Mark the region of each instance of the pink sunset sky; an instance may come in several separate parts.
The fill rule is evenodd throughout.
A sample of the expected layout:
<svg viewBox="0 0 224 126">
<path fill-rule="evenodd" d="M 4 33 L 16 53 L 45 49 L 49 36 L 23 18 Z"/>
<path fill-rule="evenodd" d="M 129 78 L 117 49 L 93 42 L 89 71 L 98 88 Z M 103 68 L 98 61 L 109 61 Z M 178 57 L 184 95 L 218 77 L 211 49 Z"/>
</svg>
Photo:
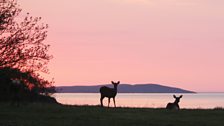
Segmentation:
<svg viewBox="0 0 224 126">
<path fill-rule="evenodd" d="M 200 92 L 213 91 L 224 91 L 224 0 L 62 0 L 17 0 L 23 10 L 21 17 L 28 12 L 33 16 L 40 16 L 43 18 L 42 22 L 49 24 L 47 43 L 51 45 L 50 53 L 54 55 L 54 59 L 49 63 L 50 74 L 45 77 L 54 77 L 56 86 L 63 85 L 90 85 L 110 83 L 111 79 L 115 81 L 119 80 L 123 83 L 139 84 L 146 83 L 155 83 L 187 89 Z"/>
</svg>

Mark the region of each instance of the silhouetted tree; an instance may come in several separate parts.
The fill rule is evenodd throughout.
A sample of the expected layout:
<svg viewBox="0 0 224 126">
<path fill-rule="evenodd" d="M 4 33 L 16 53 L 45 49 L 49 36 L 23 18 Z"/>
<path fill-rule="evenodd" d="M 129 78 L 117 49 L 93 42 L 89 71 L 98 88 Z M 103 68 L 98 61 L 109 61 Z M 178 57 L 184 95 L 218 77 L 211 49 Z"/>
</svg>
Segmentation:
<svg viewBox="0 0 224 126">
<path fill-rule="evenodd" d="M 43 41 L 47 36 L 47 31 L 48 25 L 38 23 L 42 19 L 39 17 L 35 17 L 29 16 L 29 14 L 20 22 L 16 21 L 16 18 L 21 11 L 22 10 L 17 7 L 17 3 L 13 0 L 3 0 L 0 4 L 0 17 L 1 15 L 0 22 L 0 67 L 9 67 L 18 68 L 23 71 L 24 70 L 28 71 L 27 70 L 47 72 L 48 71 L 46 66 L 48 62 L 52 57 L 52 56 L 47 53 L 49 48 L 49 45 L 43 43 Z"/>
<path fill-rule="evenodd" d="M 44 43 L 47 36 L 47 31 L 48 25 L 46 24 L 40 23 L 41 17 L 33 17 L 29 15 L 29 12 L 22 20 L 20 15 L 21 9 L 19 8 L 16 0 L 0 0 L 0 79 L 0 86 L 5 87 L 2 85 L 13 85 L 12 81 L 19 82 L 20 86 L 23 86 L 23 91 L 26 92 L 26 90 L 33 93 L 36 92 L 36 94 L 47 94 L 52 91 L 53 87 L 51 81 L 46 80 L 40 76 L 40 72 L 48 73 L 47 65 L 50 59 L 52 59 L 52 55 L 48 54 L 49 45 Z M 6 90 L 10 90 L 9 86 L 5 86 Z"/>
</svg>

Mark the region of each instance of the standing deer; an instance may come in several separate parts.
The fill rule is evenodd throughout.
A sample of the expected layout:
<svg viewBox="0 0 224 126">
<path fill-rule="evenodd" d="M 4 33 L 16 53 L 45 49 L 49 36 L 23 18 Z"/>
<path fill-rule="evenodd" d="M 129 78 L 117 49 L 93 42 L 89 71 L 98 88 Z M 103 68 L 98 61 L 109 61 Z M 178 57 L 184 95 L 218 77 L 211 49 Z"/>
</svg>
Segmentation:
<svg viewBox="0 0 224 126">
<path fill-rule="evenodd" d="M 117 93 L 117 86 L 119 85 L 120 81 L 119 81 L 116 83 L 112 81 L 111 82 L 114 86 L 114 88 L 110 88 L 105 86 L 102 86 L 100 89 L 101 98 L 100 99 L 101 107 L 103 107 L 103 100 L 106 96 L 108 99 L 108 108 L 110 103 L 110 98 L 113 98 L 114 106 L 115 108 L 116 106 L 115 101 L 115 97 Z"/>
<path fill-rule="evenodd" d="M 177 98 L 174 94 L 173 96 L 175 99 L 176 100 L 172 103 L 168 103 L 166 107 L 166 109 L 170 109 L 179 110 L 180 108 L 178 103 L 180 102 L 180 98 L 181 99 L 183 95 L 181 95 L 178 97 Z"/>
</svg>

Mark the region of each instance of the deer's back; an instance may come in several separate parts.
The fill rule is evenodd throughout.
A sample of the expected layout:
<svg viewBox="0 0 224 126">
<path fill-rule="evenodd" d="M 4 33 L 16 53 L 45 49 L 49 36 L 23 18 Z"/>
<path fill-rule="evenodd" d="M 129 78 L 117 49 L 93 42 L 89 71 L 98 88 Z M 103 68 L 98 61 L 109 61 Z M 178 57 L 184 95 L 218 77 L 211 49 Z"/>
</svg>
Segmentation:
<svg viewBox="0 0 224 126">
<path fill-rule="evenodd" d="M 173 109 L 178 110 L 179 109 L 179 105 L 174 103 L 168 103 L 166 107 L 166 109 Z"/>
<path fill-rule="evenodd" d="M 100 92 L 102 96 L 107 97 L 115 97 L 117 93 L 113 88 L 109 88 L 109 87 L 104 86 L 100 88 Z"/>
</svg>

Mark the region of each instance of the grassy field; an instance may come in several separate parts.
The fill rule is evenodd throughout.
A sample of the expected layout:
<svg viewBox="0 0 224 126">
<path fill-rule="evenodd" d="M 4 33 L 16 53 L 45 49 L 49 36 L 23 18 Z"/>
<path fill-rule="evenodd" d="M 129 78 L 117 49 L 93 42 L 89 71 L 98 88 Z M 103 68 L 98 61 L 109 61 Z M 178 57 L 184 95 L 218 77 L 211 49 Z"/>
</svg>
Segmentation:
<svg viewBox="0 0 224 126">
<path fill-rule="evenodd" d="M 18 107 L 7 104 L 0 103 L 0 126 L 224 126 L 224 109 L 204 110 L 184 110 L 176 111 L 161 109 L 137 108 L 103 108 L 95 106 L 67 106 L 63 105 L 43 104 L 29 104 L 23 105 Z"/>
</svg>

